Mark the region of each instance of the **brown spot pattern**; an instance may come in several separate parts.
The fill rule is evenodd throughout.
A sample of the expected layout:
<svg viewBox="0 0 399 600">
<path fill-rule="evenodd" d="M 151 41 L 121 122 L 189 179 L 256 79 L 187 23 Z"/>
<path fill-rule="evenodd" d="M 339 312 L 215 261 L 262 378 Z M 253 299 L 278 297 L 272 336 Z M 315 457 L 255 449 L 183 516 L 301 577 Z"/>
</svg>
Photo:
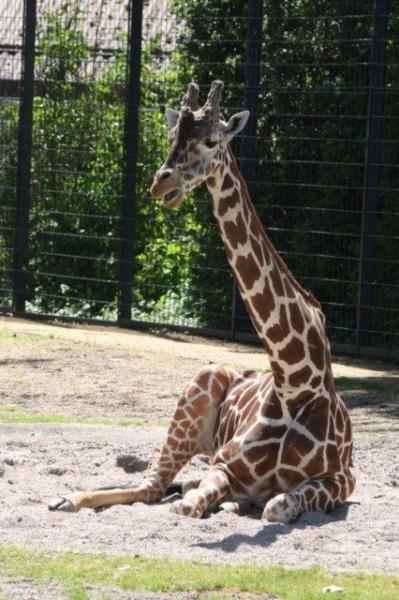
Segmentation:
<svg viewBox="0 0 399 600">
<path fill-rule="evenodd" d="M 266 278 L 263 291 L 259 294 L 257 294 L 251 298 L 251 303 L 253 307 L 258 314 L 262 322 L 265 323 L 269 318 L 272 311 L 274 310 L 275 306 L 274 298 L 271 292 L 270 285 Z"/>
<path fill-rule="evenodd" d="M 271 271 L 270 275 L 276 295 L 279 297 L 283 297 L 284 295 L 284 289 L 280 274 L 276 266 L 275 265 Z"/>
<path fill-rule="evenodd" d="M 285 381 L 285 375 L 283 370 L 281 366 L 276 362 L 271 360 L 270 364 L 274 374 L 275 384 L 279 387 L 283 385 Z"/>
<path fill-rule="evenodd" d="M 229 467 L 234 474 L 235 477 L 242 483 L 246 485 L 252 485 L 255 481 L 254 477 L 250 474 L 247 464 L 243 460 L 239 458 L 234 461 L 229 463 Z"/>
<path fill-rule="evenodd" d="M 225 198 L 220 198 L 218 208 L 218 213 L 222 218 L 230 208 L 234 208 L 239 200 L 239 196 L 238 192 L 235 188 L 232 194 L 232 195 Z"/>
<path fill-rule="evenodd" d="M 293 288 L 291 284 L 288 280 L 288 278 L 284 276 L 283 278 L 283 282 L 285 290 L 287 297 L 291 298 L 295 298 L 295 293 Z"/>
<path fill-rule="evenodd" d="M 274 419 L 278 419 L 282 418 L 283 414 L 282 410 L 281 403 L 277 395 L 273 390 L 268 401 L 262 404 L 261 413 L 263 417 Z"/>
<path fill-rule="evenodd" d="M 312 401 L 312 402 L 298 419 L 298 422 L 308 429 L 309 432 L 319 440 L 325 440 L 327 435 L 328 418 L 329 414 L 328 407 L 328 398 L 320 397 Z"/>
<path fill-rule="evenodd" d="M 254 284 L 260 276 L 260 270 L 253 257 L 252 254 L 248 254 L 246 257 L 242 256 L 237 257 L 236 262 L 236 267 L 244 283 L 246 289 L 250 290 Z"/>
<path fill-rule="evenodd" d="M 263 457 L 259 463 L 255 467 L 255 473 L 259 476 L 263 475 L 275 467 L 277 462 L 278 452 L 279 448 L 279 444 L 275 443 L 271 443 L 261 447 L 264 453 Z"/>
<path fill-rule="evenodd" d="M 224 232 L 226 237 L 233 248 L 233 249 L 237 249 L 239 244 L 245 244 L 247 240 L 247 234 L 245 226 L 241 214 L 239 214 L 237 218 L 237 222 L 229 221 L 223 224 Z"/>
<path fill-rule="evenodd" d="M 299 333 L 301 334 L 303 332 L 304 328 L 304 321 L 299 305 L 295 303 L 290 303 L 289 307 L 291 324 L 294 329 Z"/>
<path fill-rule="evenodd" d="M 253 238 L 255 237 L 251 237 L 251 243 L 255 254 L 257 258 L 260 263 L 263 263 L 264 259 L 264 258 L 261 246 L 256 239 Z"/>
<path fill-rule="evenodd" d="M 223 180 L 221 190 L 224 191 L 227 189 L 229 189 L 234 186 L 234 182 L 230 174 L 227 172 Z"/>
<path fill-rule="evenodd" d="M 320 371 L 324 369 L 324 345 L 317 330 L 314 326 L 311 326 L 309 330 L 307 335 L 307 339 L 309 346 L 309 350 L 310 356 L 312 361 Z"/>
<path fill-rule="evenodd" d="M 312 441 L 304 435 L 293 429 L 290 429 L 285 437 L 282 455 L 282 462 L 286 464 L 291 464 L 295 466 L 298 466 L 304 456 L 310 452 L 313 449 L 314 445 Z"/>
<path fill-rule="evenodd" d="M 278 323 L 277 323 L 267 330 L 267 334 L 272 343 L 281 342 L 284 338 L 288 336 L 289 332 L 289 326 L 287 318 L 287 312 L 284 303 L 280 308 L 279 319 Z"/>
<path fill-rule="evenodd" d="M 320 446 L 317 450 L 313 458 L 308 462 L 304 468 L 304 470 L 308 475 L 315 476 L 322 474 L 324 471 L 324 447 Z"/>
<path fill-rule="evenodd" d="M 293 373 L 289 376 L 289 384 L 294 387 L 298 387 L 303 384 L 304 384 L 308 381 L 312 374 L 312 372 L 309 366 L 306 366 L 301 369 Z"/>
<path fill-rule="evenodd" d="M 311 387 L 314 389 L 318 388 L 321 384 L 322 379 L 321 376 L 315 376 L 317 377 L 313 377 L 311 381 Z"/>
<path fill-rule="evenodd" d="M 283 349 L 279 351 L 279 357 L 283 360 L 290 365 L 300 362 L 305 356 L 305 351 L 304 346 L 301 340 L 298 337 L 294 336 Z"/>
</svg>

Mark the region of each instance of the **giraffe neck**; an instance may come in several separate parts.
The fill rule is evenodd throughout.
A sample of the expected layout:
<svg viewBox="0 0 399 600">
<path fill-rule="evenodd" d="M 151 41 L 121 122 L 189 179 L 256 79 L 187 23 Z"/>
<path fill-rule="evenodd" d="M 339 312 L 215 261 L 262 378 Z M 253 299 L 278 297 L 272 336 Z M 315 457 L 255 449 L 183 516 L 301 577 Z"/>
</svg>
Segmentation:
<svg viewBox="0 0 399 600">
<path fill-rule="evenodd" d="M 220 164 L 206 182 L 213 201 L 213 212 L 218 223 L 229 261 L 237 280 L 241 295 L 256 330 L 268 353 L 276 387 L 281 395 L 287 394 L 294 398 L 303 398 L 324 388 L 331 392 L 332 382 L 329 346 L 324 327 L 324 316 L 317 300 L 297 282 L 267 236 L 250 199 L 248 189 L 230 149 L 228 147 Z"/>
</svg>

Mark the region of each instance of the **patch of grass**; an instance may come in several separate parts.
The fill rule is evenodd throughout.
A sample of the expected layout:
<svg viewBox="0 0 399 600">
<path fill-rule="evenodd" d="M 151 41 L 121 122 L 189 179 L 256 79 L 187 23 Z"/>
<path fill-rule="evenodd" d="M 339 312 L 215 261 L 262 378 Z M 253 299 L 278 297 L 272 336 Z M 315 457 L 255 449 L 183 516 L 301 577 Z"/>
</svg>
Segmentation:
<svg viewBox="0 0 399 600">
<path fill-rule="evenodd" d="M 18 387 L 25 386 L 27 382 L 23 379 L 17 378 L 13 380 L 13 387 Z"/>
<path fill-rule="evenodd" d="M 139 557 L 92 555 L 65 553 L 49 554 L 35 550 L 12 546 L 0 545 L 0 569 L 3 577 L 19 578 L 24 577 L 30 578 L 39 583 L 50 580 L 62 583 L 75 594 L 73 600 L 84 600 L 82 594 L 87 584 L 105 588 L 118 588 L 129 591 L 174 592 L 194 590 L 201 593 L 212 592 L 247 592 L 276 595 L 283 600 L 326 600 L 321 588 L 333 584 L 341 587 L 345 590 L 341 597 L 346 600 L 393 600 L 399 595 L 399 579 L 394 577 L 362 574 L 350 574 L 330 575 L 318 568 L 306 570 L 291 570 L 280 567 L 225 566 L 209 564 L 181 562 L 164 559 L 160 560 L 146 559 Z"/>
<path fill-rule="evenodd" d="M 373 391 L 386 391 L 389 386 L 388 382 L 386 383 L 377 380 L 362 378 L 335 377 L 335 382 L 336 386 L 339 391 L 350 391 L 359 390 L 372 392 Z M 394 381 L 391 383 L 395 383 Z"/>
<path fill-rule="evenodd" d="M 0 407 L 0 423 L 15 424 L 55 424 L 59 425 L 68 424 L 97 425 L 102 425 L 126 427 L 159 426 L 166 426 L 166 422 L 162 421 L 153 422 L 149 422 L 142 419 L 135 419 L 125 418 L 114 421 L 110 419 L 101 419 L 81 417 L 77 416 L 57 415 L 30 414 L 20 410 L 14 405 L 5 405 Z"/>
<path fill-rule="evenodd" d="M 17 332 L 11 331 L 7 329 L 0 329 L 0 341 L 12 341 L 16 343 L 22 344 L 26 342 L 47 342 L 51 340 L 54 340 L 56 336 L 53 334 L 37 334 Z"/>
</svg>

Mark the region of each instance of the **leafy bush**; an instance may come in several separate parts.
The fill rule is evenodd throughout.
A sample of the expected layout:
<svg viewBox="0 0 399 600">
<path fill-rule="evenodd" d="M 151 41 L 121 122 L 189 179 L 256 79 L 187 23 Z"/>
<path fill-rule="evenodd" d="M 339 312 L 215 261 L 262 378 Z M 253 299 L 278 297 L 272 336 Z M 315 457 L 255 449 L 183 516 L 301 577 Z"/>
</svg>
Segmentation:
<svg viewBox="0 0 399 600">
<path fill-rule="evenodd" d="M 269 229 L 272 240 L 304 287 L 312 290 L 323 303 L 333 341 L 354 344 L 355 336 L 359 270 L 361 215 L 368 99 L 369 55 L 372 21 L 372 2 L 364 2 L 360 11 L 362 16 L 356 17 L 353 9 L 340 2 L 334 4 L 327 0 L 289 0 L 282 2 L 267 0 L 264 4 L 264 13 L 256 149 L 256 178 L 248 183 L 261 219 Z M 185 26 L 180 29 L 179 52 L 190 59 L 194 79 L 203 85 L 218 77 L 226 82 L 222 111 L 228 113 L 244 108 L 244 74 L 247 3 L 205 0 L 200 3 L 174 0 L 173 6 Z M 200 240 L 200 250 L 192 267 L 204 322 L 227 326 L 215 310 L 215 299 L 209 292 L 210 277 L 228 316 L 232 309 L 230 275 L 219 267 L 225 263 L 217 229 L 210 226 L 211 217 L 208 203 L 201 203 L 197 216 L 206 235 Z M 391 209 L 389 215 L 380 218 L 376 275 L 378 281 L 389 283 L 398 279 L 393 270 L 399 259 L 398 245 L 382 235 L 399 224 Z M 375 285 L 372 300 L 380 307 L 397 308 L 397 288 Z M 397 329 L 397 312 L 375 311 L 375 321 L 370 327 L 388 332 Z M 387 95 L 387 110 L 397 118 L 386 121 L 384 136 L 398 140 L 396 95 Z M 390 60 L 388 71 L 393 86 L 397 46 L 389 42 Z M 394 168 L 384 168 L 383 178 L 389 188 L 397 187 Z M 394 41 L 398 31 L 398 16 L 393 8 L 390 37 Z M 393 193 L 381 192 L 381 208 L 393 205 Z M 208 263 L 218 266 L 211 275 L 203 267 Z M 241 320 L 244 331 L 251 328 L 249 321 Z M 385 150 L 392 149 L 397 161 L 397 147 L 390 144 Z M 237 142 L 235 152 L 239 156 L 240 147 Z M 391 318 L 389 325 L 385 320 L 389 314 Z M 392 261 L 389 268 L 386 257 Z"/>
<path fill-rule="evenodd" d="M 303 285 L 311 290 L 323 301 L 334 342 L 353 343 L 355 331 L 368 87 L 372 18 L 350 15 L 346 3 L 323 0 L 265 0 L 262 39 L 262 62 L 256 147 L 256 176 L 249 183 L 260 217 L 270 230 L 271 238 Z M 28 291 L 31 310 L 59 314 L 115 318 L 120 260 L 121 211 L 126 75 L 126 39 L 121 35 L 119 50 L 106 62 L 98 62 L 84 36 L 79 6 L 66 3 L 58 12 L 47 15 L 37 46 L 37 87 L 34 103 L 31 230 Z M 177 215 L 149 197 L 148 186 L 166 154 L 166 130 L 162 112 L 166 104 L 178 108 L 187 83 L 193 78 L 205 89 L 215 77 L 225 80 L 223 111 L 228 115 L 243 108 L 247 2 L 171 0 L 170 10 L 180 21 L 177 47 L 169 53 L 161 36 L 150 41 L 143 50 L 136 221 L 134 235 L 133 319 L 230 329 L 233 306 L 233 281 L 205 188 L 197 191 L 184 202 Z M 397 330 L 398 281 L 397 211 L 396 207 L 398 118 L 395 86 L 397 82 L 399 13 L 392 7 L 384 130 L 385 143 L 381 171 L 380 213 L 378 219 L 377 255 L 371 328 L 389 335 L 372 333 L 372 344 L 392 343 L 389 332 Z M 18 104 L 11 102 L 0 104 L 0 133 L 3 149 L 0 155 L 0 263 L 2 275 L 0 303 L 9 305 L 16 181 Z M 362 15 L 372 15 L 372 0 L 367 0 L 361 8 Z M 245 332 L 252 328 L 244 316 L 239 325 Z M 234 150 L 240 161 L 240 140 L 235 141 Z"/>
<path fill-rule="evenodd" d="M 39 38 L 36 79 L 42 83 L 34 99 L 33 126 L 32 197 L 28 286 L 28 310 L 64 315 L 102 316 L 113 318 L 116 314 L 121 225 L 120 210 L 123 171 L 124 97 L 126 70 L 126 40 L 121 40 L 121 50 L 94 74 L 91 65 L 93 58 L 82 31 L 79 9 L 72 5 L 64 5 L 59 11 L 48 15 Z M 197 229 L 188 202 L 178 223 L 161 205 L 149 199 L 148 186 L 164 155 L 163 116 L 154 106 L 162 96 L 176 99 L 180 96 L 181 84 L 173 63 L 177 61 L 177 56 L 170 57 L 170 70 L 164 70 L 158 41 L 154 40 L 144 51 L 142 70 L 142 92 L 137 196 L 138 200 L 135 236 L 134 316 L 146 319 L 156 319 L 162 305 L 174 306 L 178 303 L 176 289 L 189 286 L 190 272 L 190 256 L 197 250 L 191 234 Z M 17 104 L 2 109 L 0 113 L 0 127 L 10 152 L 3 153 L 0 167 L 1 205 L 4 211 L 9 200 L 5 191 L 15 184 Z M 182 295 L 178 312 L 190 318 L 189 301 Z M 1 247 L 2 264 L 6 259 L 5 248 L 12 245 L 11 240 Z M 178 246 L 176 242 L 176 227 L 181 234 Z M 169 312 L 169 320 L 174 320 L 176 315 Z"/>
</svg>

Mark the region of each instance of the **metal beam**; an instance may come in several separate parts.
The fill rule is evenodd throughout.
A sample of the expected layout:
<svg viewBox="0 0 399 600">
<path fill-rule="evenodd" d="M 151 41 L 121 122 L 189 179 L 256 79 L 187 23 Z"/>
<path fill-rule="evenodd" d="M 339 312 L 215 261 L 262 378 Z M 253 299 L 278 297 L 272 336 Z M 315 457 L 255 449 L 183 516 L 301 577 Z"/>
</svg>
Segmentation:
<svg viewBox="0 0 399 600">
<path fill-rule="evenodd" d="M 19 112 L 17 183 L 16 213 L 13 266 L 13 311 L 17 313 L 25 312 L 26 294 L 26 280 L 28 260 L 29 228 L 29 213 L 31 202 L 31 167 L 34 79 L 36 20 L 36 13 L 37 5 L 36 0 L 24 0 L 24 17 L 21 88 L 21 96 Z"/>
<path fill-rule="evenodd" d="M 372 327 L 372 309 L 373 285 L 375 280 L 377 253 L 377 226 L 379 206 L 379 181 L 381 165 L 383 154 L 383 123 L 385 92 L 385 82 L 387 55 L 387 44 L 388 24 L 391 5 L 391 0 L 374 0 L 373 35 L 370 60 L 366 145 L 363 184 L 359 283 L 357 310 L 356 343 L 356 355 L 360 353 L 362 347 L 370 346 L 370 331 Z"/>
<path fill-rule="evenodd" d="M 121 260 L 119 277 L 120 287 L 118 306 L 118 321 L 122 322 L 131 319 L 132 292 L 134 267 L 134 231 L 137 210 L 136 204 L 138 145 L 139 112 L 140 104 L 140 85 L 142 30 L 143 0 L 130 0 L 130 17 L 128 70 L 124 140 L 124 174 L 121 213 L 122 219 L 122 239 L 120 255 Z"/>
</svg>

